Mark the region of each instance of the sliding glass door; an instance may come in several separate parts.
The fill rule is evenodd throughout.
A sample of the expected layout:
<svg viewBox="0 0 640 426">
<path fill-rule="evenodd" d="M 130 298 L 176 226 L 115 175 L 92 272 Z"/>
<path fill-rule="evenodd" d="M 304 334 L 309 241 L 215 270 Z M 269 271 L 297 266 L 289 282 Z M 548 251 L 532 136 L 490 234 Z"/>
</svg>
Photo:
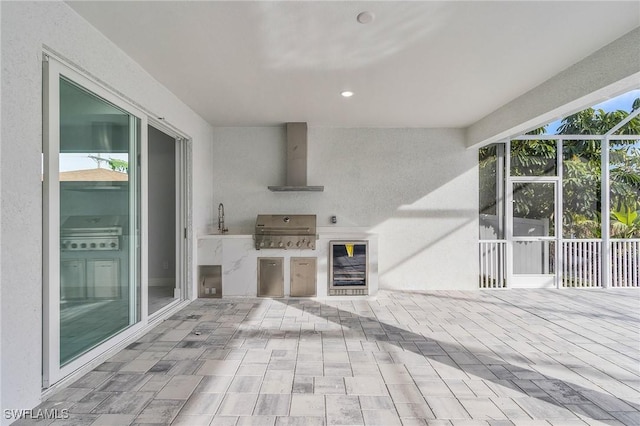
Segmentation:
<svg viewBox="0 0 640 426">
<path fill-rule="evenodd" d="M 146 120 L 143 114 L 119 98 L 57 62 L 51 59 L 45 68 L 45 125 L 44 173 L 45 203 L 45 307 L 48 323 L 45 332 L 45 348 L 47 357 L 45 381 L 53 382 L 84 362 L 82 358 L 96 348 L 140 322 L 141 318 L 142 248 L 142 196 L 143 174 L 140 160 L 146 135 Z"/>
</svg>

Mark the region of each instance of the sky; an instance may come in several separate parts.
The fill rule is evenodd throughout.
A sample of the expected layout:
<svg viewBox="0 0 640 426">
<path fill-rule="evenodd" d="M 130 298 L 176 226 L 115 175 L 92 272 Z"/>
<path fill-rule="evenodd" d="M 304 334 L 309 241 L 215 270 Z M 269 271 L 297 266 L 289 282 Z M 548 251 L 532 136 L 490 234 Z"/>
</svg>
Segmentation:
<svg viewBox="0 0 640 426">
<path fill-rule="evenodd" d="M 106 159 L 110 158 L 128 161 L 128 153 L 104 153 L 100 154 L 94 153 L 61 153 L 59 165 L 60 172 L 78 170 L 93 169 L 98 167 L 97 161 L 93 160 L 88 156 L 100 156 Z M 103 162 L 99 167 L 109 169 L 109 165 L 105 162 Z"/>
<path fill-rule="evenodd" d="M 621 109 L 630 112 L 632 107 L 633 102 L 635 99 L 640 97 L 640 88 L 626 93 L 598 104 L 593 107 L 595 109 L 602 109 L 608 112 Z"/>
<path fill-rule="evenodd" d="M 607 112 L 622 110 L 629 112 L 631 112 L 633 102 L 636 98 L 640 98 L 640 89 L 636 89 L 628 92 L 595 105 L 592 108 L 596 110 L 601 109 Z M 547 127 L 546 134 L 556 134 L 556 130 L 560 125 L 562 120 L 561 119 L 548 124 Z"/>
</svg>

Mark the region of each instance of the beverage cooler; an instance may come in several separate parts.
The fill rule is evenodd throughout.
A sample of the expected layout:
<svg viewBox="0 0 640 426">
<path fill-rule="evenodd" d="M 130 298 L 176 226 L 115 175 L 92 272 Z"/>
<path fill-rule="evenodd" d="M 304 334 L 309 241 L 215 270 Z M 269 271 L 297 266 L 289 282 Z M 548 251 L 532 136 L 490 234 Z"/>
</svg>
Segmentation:
<svg viewBox="0 0 640 426">
<path fill-rule="evenodd" d="M 368 246 L 367 241 L 330 241 L 329 260 L 330 264 L 329 283 L 328 295 L 368 295 Z"/>
</svg>

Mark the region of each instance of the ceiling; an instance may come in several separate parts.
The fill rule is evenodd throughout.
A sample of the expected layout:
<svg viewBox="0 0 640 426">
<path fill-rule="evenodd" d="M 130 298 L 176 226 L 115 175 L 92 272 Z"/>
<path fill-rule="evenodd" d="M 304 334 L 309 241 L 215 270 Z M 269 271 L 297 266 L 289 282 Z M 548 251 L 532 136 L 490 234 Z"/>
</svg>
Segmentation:
<svg viewBox="0 0 640 426">
<path fill-rule="evenodd" d="M 314 126 L 355 127 L 466 127 L 640 25 L 640 2 L 588 1 L 507 1 L 412 1 L 408 2 L 286 1 L 229 2 L 193 1 L 69 1 L 69 5 L 213 126 L 242 126 L 273 125 L 302 120 Z M 369 24 L 358 23 L 356 17 L 362 11 L 372 12 L 376 18 Z M 349 99 L 339 94 L 346 89 L 356 93 Z"/>
</svg>

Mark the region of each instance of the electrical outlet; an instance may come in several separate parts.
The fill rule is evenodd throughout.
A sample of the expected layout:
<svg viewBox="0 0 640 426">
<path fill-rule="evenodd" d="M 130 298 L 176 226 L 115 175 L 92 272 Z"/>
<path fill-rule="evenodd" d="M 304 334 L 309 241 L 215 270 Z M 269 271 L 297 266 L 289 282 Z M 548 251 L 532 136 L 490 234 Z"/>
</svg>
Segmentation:
<svg viewBox="0 0 640 426">
<path fill-rule="evenodd" d="M 333 215 L 335 216 L 331 216 L 331 222 L 332 224 L 336 224 L 337 222 L 337 216 Z"/>
</svg>

